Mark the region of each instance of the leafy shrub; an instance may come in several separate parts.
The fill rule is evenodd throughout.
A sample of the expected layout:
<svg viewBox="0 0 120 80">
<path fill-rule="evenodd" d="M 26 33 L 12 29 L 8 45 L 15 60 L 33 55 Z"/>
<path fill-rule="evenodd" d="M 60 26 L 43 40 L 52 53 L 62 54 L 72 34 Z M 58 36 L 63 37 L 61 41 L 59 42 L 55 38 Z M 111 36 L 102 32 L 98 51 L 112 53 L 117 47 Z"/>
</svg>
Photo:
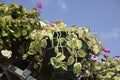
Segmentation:
<svg viewBox="0 0 120 80">
<path fill-rule="evenodd" d="M 39 18 L 39 12 L 38 14 L 36 7 L 31 10 L 26 10 L 22 5 L 18 5 L 14 3 L 13 3 L 9 6 L 5 4 L 0 2 L 0 52 L 1 50 L 0 60 L 2 61 L 3 58 L 4 57 L 9 58 L 16 57 L 16 55 L 13 54 L 15 54 L 22 56 L 23 60 L 27 60 L 26 59 L 30 61 L 30 67 L 32 71 L 32 75 L 37 78 L 43 80 L 73 80 L 81 79 L 86 80 L 119 80 L 120 78 L 120 60 L 118 57 L 112 58 L 109 57 L 104 54 L 104 59 L 98 60 L 100 55 L 102 54 L 102 51 L 109 53 L 110 51 L 105 49 L 102 45 L 102 44 L 101 40 L 97 37 L 97 35 L 90 34 L 90 31 L 88 27 L 82 27 L 80 28 L 76 26 L 69 27 L 61 21 L 59 20 L 56 21 L 51 23 L 48 23 Z M 16 58 L 12 58 L 15 60 L 16 62 Z M 4 62 L 6 62 L 6 59 L 4 59 Z M 1 61 L 1 63 L 0 64 L 4 64 Z"/>
</svg>

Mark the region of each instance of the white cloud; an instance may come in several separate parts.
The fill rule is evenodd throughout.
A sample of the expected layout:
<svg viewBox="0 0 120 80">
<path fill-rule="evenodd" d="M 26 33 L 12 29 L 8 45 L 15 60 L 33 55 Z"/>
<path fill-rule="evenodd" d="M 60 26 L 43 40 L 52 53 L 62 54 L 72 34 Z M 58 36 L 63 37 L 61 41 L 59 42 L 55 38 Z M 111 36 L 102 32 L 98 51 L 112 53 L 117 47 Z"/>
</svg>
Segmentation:
<svg viewBox="0 0 120 80">
<path fill-rule="evenodd" d="M 116 39 L 120 38 L 120 28 L 113 28 L 112 30 L 108 32 L 104 32 L 101 34 L 103 39 L 107 40 L 110 39 Z"/>
<path fill-rule="evenodd" d="M 63 0 L 58 0 L 59 7 L 63 10 L 67 10 L 67 5 L 65 1 Z"/>
<path fill-rule="evenodd" d="M 29 0 L 34 4 L 39 0 Z"/>
</svg>

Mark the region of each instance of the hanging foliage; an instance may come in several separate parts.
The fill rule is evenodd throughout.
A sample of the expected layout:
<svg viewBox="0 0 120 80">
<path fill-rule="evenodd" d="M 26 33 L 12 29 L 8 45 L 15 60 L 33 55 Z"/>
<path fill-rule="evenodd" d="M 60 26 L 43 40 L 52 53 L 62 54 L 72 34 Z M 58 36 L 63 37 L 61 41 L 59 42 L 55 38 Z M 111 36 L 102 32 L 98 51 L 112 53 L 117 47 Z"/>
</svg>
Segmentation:
<svg viewBox="0 0 120 80">
<path fill-rule="evenodd" d="M 39 18 L 40 12 L 39 13 L 35 7 L 31 10 L 26 10 L 22 5 L 18 5 L 15 3 L 13 3 L 9 6 L 5 4 L 0 2 L 0 52 L 1 50 L 0 58 L 1 62 L 3 58 L 11 59 L 12 58 L 14 54 L 21 55 L 23 60 L 28 60 L 32 63 L 31 65 L 32 71 L 32 75 L 37 78 L 40 78 L 40 80 L 75 80 L 79 79 L 90 80 L 119 80 L 120 78 L 120 58 L 116 56 L 115 58 L 110 58 L 104 55 L 104 60 L 102 59 L 98 61 L 96 60 L 100 59 L 99 57 L 102 53 L 102 51 L 109 53 L 110 53 L 110 51 L 105 49 L 102 45 L 101 41 L 98 37 L 97 35 L 93 35 L 90 33 L 90 29 L 86 26 L 80 27 L 77 26 L 67 27 L 67 25 L 60 20 L 58 20 L 54 22 L 48 23 L 43 20 Z M 37 6 L 40 8 L 42 8 L 40 3 Z M 2 63 L 0 62 L 0 64 L 4 64 Z"/>
</svg>

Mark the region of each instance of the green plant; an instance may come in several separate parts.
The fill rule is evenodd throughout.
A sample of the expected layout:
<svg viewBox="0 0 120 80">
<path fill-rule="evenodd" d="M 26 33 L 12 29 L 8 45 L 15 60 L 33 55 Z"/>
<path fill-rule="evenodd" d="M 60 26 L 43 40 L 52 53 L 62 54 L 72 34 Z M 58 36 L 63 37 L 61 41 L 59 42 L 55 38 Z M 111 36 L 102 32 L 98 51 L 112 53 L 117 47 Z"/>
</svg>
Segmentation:
<svg viewBox="0 0 120 80">
<path fill-rule="evenodd" d="M 89 69 L 90 65 L 90 63 L 92 60 L 90 59 L 93 54 L 97 56 L 99 56 L 101 50 L 101 42 L 98 38 L 94 38 L 90 33 L 89 35 L 89 28 L 87 27 L 79 28 L 76 26 L 72 26 L 74 27 L 69 28 L 61 21 L 56 21 L 54 26 L 52 26 L 48 24 L 45 25 L 47 26 L 42 27 L 41 30 L 36 30 L 35 36 L 34 34 L 34 39 L 30 44 L 29 51 L 25 54 L 23 56 L 24 59 L 28 57 L 26 56 L 34 56 L 36 61 L 34 64 L 34 68 L 36 69 L 40 69 L 41 68 L 44 61 L 44 57 L 46 57 L 46 54 L 48 59 L 46 59 L 47 64 L 43 65 L 46 66 L 53 66 L 53 68 L 57 69 L 61 69 L 64 71 L 69 71 L 74 73 L 75 75 L 76 73 L 76 77 L 79 77 L 81 74 L 82 70 L 85 70 L 83 69 L 87 68 Z M 84 77 L 88 76 L 89 75 L 84 75 Z M 91 72 L 89 72 L 90 70 L 88 70 L 89 73 Z M 99 42 L 100 44 L 98 44 Z"/>
<path fill-rule="evenodd" d="M 120 59 L 119 58 L 115 58 L 105 57 L 105 61 L 103 60 L 102 62 L 98 62 L 94 63 L 93 68 L 92 70 L 95 75 L 97 80 L 119 80 L 120 78 Z"/>
<path fill-rule="evenodd" d="M 36 28 L 38 28 L 38 26 L 40 26 L 37 21 L 39 20 L 38 15 L 39 17 L 39 14 L 35 8 L 34 8 L 30 11 L 31 10 L 26 10 L 22 5 L 18 5 L 14 3 L 13 2 L 10 6 L 6 5 L 5 4 L 0 2 L 0 50 L 3 49 L 9 49 L 11 48 L 11 44 L 16 41 L 19 41 L 25 39 L 29 39 L 29 36 L 32 31 Z"/>
<path fill-rule="evenodd" d="M 26 10 L 22 5 L 18 5 L 14 3 L 13 3 L 9 6 L 4 4 L 0 2 L 0 52 L 1 50 L 0 59 L 0 64 L 4 64 L 5 62 L 9 63 L 14 64 L 13 60 L 17 62 L 16 56 L 18 57 L 20 54 L 20 59 L 27 60 L 29 60 L 30 69 L 32 70 L 32 75 L 39 80 L 39 79 L 44 80 L 77 80 L 78 78 L 81 80 L 110 80 L 119 80 L 120 78 L 120 59 L 118 58 L 113 58 L 113 59 L 109 57 L 104 54 L 104 56 L 105 60 L 102 59 L 102 61 L 97 61 L 102 53 L 102 51 L 109 53 L 110 51 L 105 49 L 102 45 L 102 43 L 100 39 L 95 34 L 91 34 L 89 28 L 85 26 L 80 28 L 76 26 L 69 27 L 61 21 L 60 20 L 54 21 L 56 22 L 48 23 L 46 22 L 40 18 L 36 8 L 34 8 L 31 10 Z M 9 62 L 5 59 L 2 58 L 8 58 Z M 41 7 L 40 3 L 39 2 L 38 8 L 40 4 L 40 9 Z M 25 64 L 20 64 L 23 65 Z"/>
</svg>

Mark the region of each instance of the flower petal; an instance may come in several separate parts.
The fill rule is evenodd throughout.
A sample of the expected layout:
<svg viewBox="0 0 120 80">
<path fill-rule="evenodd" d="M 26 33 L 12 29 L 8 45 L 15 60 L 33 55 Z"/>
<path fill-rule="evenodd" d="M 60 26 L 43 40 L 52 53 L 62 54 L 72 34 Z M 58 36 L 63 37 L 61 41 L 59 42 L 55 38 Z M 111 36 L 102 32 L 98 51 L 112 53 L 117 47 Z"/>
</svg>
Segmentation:
<svg viewBox="0 0 120 80">
<path fill-rule="evenodd" d="M 102 51 L 107 52 L 105 53 L 110 53 L 110 50 L 102 49 Z"/>
<path fill-rule="evenodd" d="M 95 55 L 91 55 L 91 59 L 94 60 L 98 60 L 99 58 L 99 57 Z"/>
<path fill-rule="evenodd" d="M 55 26 L 56 23 L 54 22 L 50 22 L 49 25 L 54 26 Z"/>
<path fill-rule="evenodd" d="M 42 3 L 41 2 L 37 2 L 37 8 L 42 8 Z"/>
</svg>

